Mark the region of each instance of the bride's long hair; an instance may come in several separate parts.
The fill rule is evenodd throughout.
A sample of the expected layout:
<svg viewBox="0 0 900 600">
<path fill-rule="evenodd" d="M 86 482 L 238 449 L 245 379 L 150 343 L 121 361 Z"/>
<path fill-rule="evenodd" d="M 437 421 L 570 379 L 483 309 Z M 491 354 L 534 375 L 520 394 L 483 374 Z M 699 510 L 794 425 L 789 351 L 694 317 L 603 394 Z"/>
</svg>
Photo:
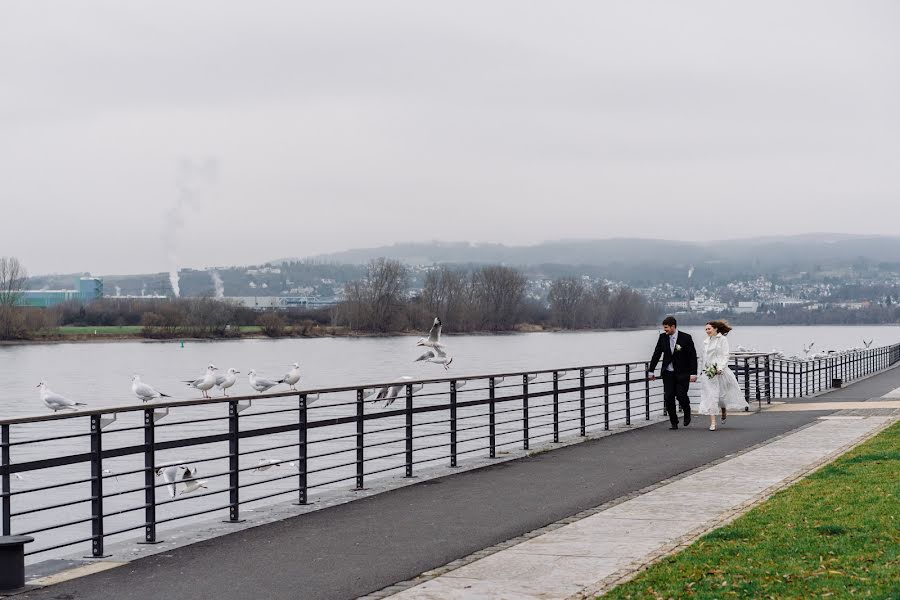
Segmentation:
<svg viewBox="0 0 900 600">
<path fill-rule="evenodd" d="M 725 336 L 733 329 L 726 320 L 715 320 L 707 322 L 707 325 L 711 325 L 717 332 Z"/>
</svg>

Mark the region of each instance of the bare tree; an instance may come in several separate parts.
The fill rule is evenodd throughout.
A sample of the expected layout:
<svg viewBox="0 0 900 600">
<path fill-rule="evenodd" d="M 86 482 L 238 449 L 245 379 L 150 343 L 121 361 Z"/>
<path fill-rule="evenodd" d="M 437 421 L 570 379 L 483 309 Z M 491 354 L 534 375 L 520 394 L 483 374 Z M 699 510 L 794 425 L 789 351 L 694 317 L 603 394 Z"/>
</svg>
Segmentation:
<svg viewBox="0 0 900 600">
<path fill-rule="evenodd" d="M 573 329 L 582 326 L 585 300 L 587 296 L 587 290 L 582 280 L 572 277 L 558 279 L 553 281 L 548 294 L 548 299 L 553 319 L 557 325 L 564 328 Z"/>
<path fill-rule="evenodd" d="M 0 257 L 0 339 L 10 339 L 18 336 L 20 329 L 21 308 L 19 304 L 22 296 L 22 289 L 27 278 L 27 272 L 17 257 Z"/>
<path fill-rule="evenodd" d="M 436 316 L 440 318 L 453 329 L 458 331 L 464 329 L 469 305 L 469 277 L 465 271 L 452 269 L 446 266 L 442 266 L 437 269 L 428 272 L 425 278 L 421 299 L 424 312 L 424 320 L 421 325 L 430 327 L 432 319 Z"/>
<path fill-rule="evenodd" d="M 409 278 L 408 269 L 399 261 L 381 258 L 370 261 L 367 267 L 365 279 L 352 281 L 345 286 L 344 316 L 351 328 L 373 331 L 385 332 L 402 328 L 401 317 L 404 313 L 407 305 L 407 294 L 409 287 Z"/>
<path fill-rule="evenodd" d="M 473 293 L 479 315 L 484 328 L 492 330 L 510 330 L 515 325 L 521 311 L 526 283 L 526 279 L 522 273 L 515 269 L 503 266 L 486 266 L 475 271 L 472 276 L 472 283 Z"/>
</svg>

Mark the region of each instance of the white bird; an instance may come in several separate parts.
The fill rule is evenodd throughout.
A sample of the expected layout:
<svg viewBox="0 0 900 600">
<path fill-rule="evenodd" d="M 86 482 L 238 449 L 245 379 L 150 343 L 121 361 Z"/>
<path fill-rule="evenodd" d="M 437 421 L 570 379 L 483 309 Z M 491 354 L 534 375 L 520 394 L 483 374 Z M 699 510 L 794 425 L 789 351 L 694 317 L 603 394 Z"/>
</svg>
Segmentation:
<svg viewBox="0 0 900 600">
<path fill-rule="evenodd" d="M 263 378 L 258 376 L 255 370 L 250 370 L 248 374 L 250 384 L 253 389 L 260 393 L 264 392 L 277 385 L 283 382 L 283 380 L 276 380 L 278 381 Z"/>
<path fill-rule="evenodd" d="M 37 386 L 40 390 L 40 397 L 47 407 L 54 411 L 62 410 L 66 409 L 71 410 L 77 410 L 76 406 L 86 406 L 86 403 L 75 402 L 65 397 L 50 390 L 43 380 Z"/>
<path fill-rule="evenodd" d="M 204 398 L 209 398 L 208 390 L 212 388 L 215 384 L 215 372 L 218 368 L 211 364 L 207 368 L 206 374 L 202 378 L 194 380 L 185 380 L 184 382 L 190 387 L 201 390 Z"/>
<path fill-rule="evenodd" d="M 440 341 L 442 326 L 441 320 L 436 316 L 428 336 L 420 339 L 416 344 L 418 346 L 424 346 L 434 348 L 443 347 Z"/>
<path fill-rule="evenodd" d="M 118 479 L 117 474 L 110 469 L 103 469 L 102 471 L 102 475 L 108 476 L 112 476 L 118 483 Z"/>
<path fill-rule="evenodd" d="M 282 381 L 290 386 L 291 390 L 296 390 L 295 385 L 300 379 L 300 365 L 296 362 L 292 364 L 293 368 L 285 375 L 283 376 Z"/>
<path fill-rule="evenodd" d="M 161 397 L 171 397 L 168 395 L 155 390 L 152 386 L 142 382 L 139 375 L 135 374 L 132 380 L 132 391 L 143 403 Z"/>
<path fill-rule="evenodd" d="M 241 372 L 233 368 L 229 368 L 226 375 L 222 375 L 220 374 L 215 376 L 215 385 L 223 391 L 223 396 L 228 396 L 226 390 L 235 384 L 237 379 L 236 374 Z"/>
<path fill-rule="evenodd" d="M 206 486 L 207 480 L 197 480 L 193 478 L 199 473 L 196 467 L 192 468 L 184 465 L 184 470 L 181 481 L 185 485 L 181 492 L 181 495 L 193 492 L 199 489 L 208 489 Z"/>
<path fill-rule="evenodd" d="M 156 466 L 155 473 L 157 477 L 162 476 L 167 485 L 170 497 L 173 498 L 176 496 L 176 485 L 178 478 L 178 473 L 180 469 L 187 468 L 183 463 L 178 462 L 174 463 L 164 463 Z"/>
<path fill-rule="evenodd" d="M 453 358 L 448 356 L 443 346 L 438 345 L 429 350 L 417 358 L 414 362 L 423 361 L 444 365 L 445 370 L 448 370 Z"/>
<path fill-rule="evenodd" d="M 412 380 L 412 377 L 404 375 L 396 379 L 397 385 L 385 386 L 379 389 L 376 398 L 378 400 L 386 400 L 384 407 L 388 407 L 394 402 L 405 386 L 403 382 Z"/>
<path fill-rule="evenodd" d="M 863 338 L 863 343 L 865 347 L 866 348 L 870 348 L 874 341 L 874 338 L 867 341 L 864 339 Z"/>
<path fill-rule="evenodd" d="M 273 467 L 277 467 L 285 465 L 294 467 L 296 466 L 295 462 L 276 459 L 266 458 L 260 458 L 257 467 L 253 470 L 258 471 L 264 471 L 268 469 Z"/>
<path fill-rule="evenodd" d="M 803 351 L 805 355 L 808 355 L 813 347 L 814 347 L 815 343 L 816 342 L 812 341 L 807 345 L 803 345 Z"/>
</svg>

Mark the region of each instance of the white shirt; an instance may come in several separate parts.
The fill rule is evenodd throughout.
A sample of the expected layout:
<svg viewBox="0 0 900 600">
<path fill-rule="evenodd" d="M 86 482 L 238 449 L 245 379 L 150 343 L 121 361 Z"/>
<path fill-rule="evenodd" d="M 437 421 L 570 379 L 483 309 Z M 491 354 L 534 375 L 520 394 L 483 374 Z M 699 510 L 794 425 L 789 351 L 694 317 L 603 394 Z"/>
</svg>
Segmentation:
<svg viewBox="0 0 900 600">
<path fill-rule="evenodd" d="M 669 337 L 670 351 L 674 358 L 675 349 L 677 344 L 677 340 L 678 332 L 676 331 L 673 335 L 667 336 Z M 673 362 L 670 362 L 666 369 L 669 371 L 674 371 Z"/>
</svg>

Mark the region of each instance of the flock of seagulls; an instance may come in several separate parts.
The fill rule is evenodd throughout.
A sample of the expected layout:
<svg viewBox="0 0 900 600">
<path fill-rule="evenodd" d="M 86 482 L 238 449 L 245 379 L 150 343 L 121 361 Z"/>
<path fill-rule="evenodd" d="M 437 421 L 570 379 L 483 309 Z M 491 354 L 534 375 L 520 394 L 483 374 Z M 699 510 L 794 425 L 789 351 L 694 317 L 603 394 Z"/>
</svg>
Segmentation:
<svg viewBox="0 0 900 600">
<path fill-rule="evenodd" d="M 822 359 L 851 352 L 855 352 L 870 348 L 874 342 L 874 338 L 867 339 L 862 339 L 863 346 L 853 346 L 840 351 L 832 349 L 817 352 L 813 352 L 816 342 L 810 341 L 802 345 L 802 356 L 796 354 L 789 356 L 784 352 L 776 348 L 771 349 L 768 353 L 776 358 L 783 359 L 800 361 Z M 739 352 L 744 352 L 757 353 L 757 350 L 738 345 L 735 349 Z"/>
</svg>

